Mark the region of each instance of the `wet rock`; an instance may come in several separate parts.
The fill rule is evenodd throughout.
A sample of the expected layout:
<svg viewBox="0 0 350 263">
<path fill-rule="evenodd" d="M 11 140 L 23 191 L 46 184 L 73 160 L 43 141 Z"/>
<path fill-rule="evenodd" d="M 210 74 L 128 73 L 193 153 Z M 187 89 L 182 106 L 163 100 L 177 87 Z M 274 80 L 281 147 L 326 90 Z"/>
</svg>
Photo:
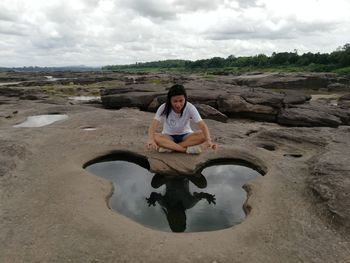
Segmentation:
<svg viewBox="0 0 350 263">
<path fill-rule="evenodd" d="M 208 105 L 202 104 L 195 104 L 195 105 L 198 110 L 200 114 L 203 119 L 211 119 L 222 122 L 227 122 L 228 118 L 227 116 L 214 108 Z"/>
</svg>

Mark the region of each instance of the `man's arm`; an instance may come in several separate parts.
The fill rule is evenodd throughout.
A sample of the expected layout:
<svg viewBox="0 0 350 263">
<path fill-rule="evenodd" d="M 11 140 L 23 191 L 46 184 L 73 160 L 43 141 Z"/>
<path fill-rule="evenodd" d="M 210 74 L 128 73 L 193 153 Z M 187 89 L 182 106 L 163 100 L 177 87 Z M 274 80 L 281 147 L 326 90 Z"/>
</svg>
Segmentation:
<svg viewBox="0 0 350 263">
<path fill-rule="evenodd" d="M 154 192 L 152 192 L 149 198 L 146 198 L 148 205 L 149 206 L 155 206 L 157 201 L 160 201 L 162 199 L 162 195 L 158 193 Z"/>
<path fill-rule="evenodd" d="M 148 130 L 148 140 L 146 144 L 146 147 L 149 149 L 153 148 L 156 149 L 158 148 L 158 146 L 155 141 L 155 133 L 159 125 L 159 121 L 155 119 L 154 118 L 151 122 L 151 123 Z"/>
<path fill-rule="evenodd" d="M 199 127 L 203 133 L 206 141 L 208 145 L 208 148 L 215 149 L 217 148 L 217 145 L 212 142 L 210 135 L 209 130 L 205 122 L 203 120 L 198 123 L 198 125 Z"/>
<path fill-rule="evenodd" d="M 207 193 L 202 192 L 198 193 L 199 192 L 194 192 L 193 195 L 195 198 L 198 198 L 198 200 L 204 199 L 205 198 L 209 204 L 213 203 L 214 205 L 216 204 L 216 200 L 215 195 Z"/>
</svg>

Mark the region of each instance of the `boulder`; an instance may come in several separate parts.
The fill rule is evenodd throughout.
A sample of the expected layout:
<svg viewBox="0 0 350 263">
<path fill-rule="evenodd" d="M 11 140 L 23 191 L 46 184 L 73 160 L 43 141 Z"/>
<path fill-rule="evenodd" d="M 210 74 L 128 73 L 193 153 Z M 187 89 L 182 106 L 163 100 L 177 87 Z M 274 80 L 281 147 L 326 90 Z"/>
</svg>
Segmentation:
<svg viewBox="0 0 350 263">
<path fill-rule="evenodd" d="M 349 125 L 350 123 L 350 110 L 344 109 L 341 108 L 336 106 L 330 105 L 326 105 L 318 103 L 313 103 L 312 105 L 310 104 L 304 104 L 296 106 L 291 105 L 291 108 L 296 107 L 300 109 L 305 109 L 314 111 L 318 112 L 322 112 L 327 114 L 332 115 L 340 119 L 342 125 Z"/>
<path fill-rule="evenodd" d="M 342 124 L 342 121 L 337 117 L 328 113 L 312 109 L 300 108 L 287 108 L 282 110 L 277 116 L 277 122 L 284 125 L 291 126 L 317 127 L 337 127 Z"/>
<path fill-rule="evenodd" d="M 338 106 L 345 109 L 350 109 L 350 93 L 348 94 L 346 94 L 340 97 L 339 96 L 338 102 Z"/>
<path fill-rule="evenodd" d="M 132 85 L 124 86 L 113 88 L 104 88 L 100 89 L 100 93 L 101 97 L 104 96 L 111 95 L 115 95 L 128 93 L 133 92 L 155 92 L 164 91 L 165 93 L 165 89 L 166 88 L 152 85 L 146 85 L 140 84 L 138 85 Z"/>
<path fill-rule="evenodd" d="M 45 98 L 47 98 L 47 96 L 42 94 L 38 91 L 34 89 L 23 88 L 17 87 L 1 87 L 0 90 L 0 96 L 10 97 L 14 97 L 18 98 L 22 100 L 39 100 Z"/>
<path fill-rule="evenodd" d="M 227 122 L 228 118 L 227 116 L 216 109 L 208 105 L 204 104 L 194 104 L 198 110 L 202 118 L 207 119 L 211 119 L 216 120 L 222 122 Z M 156 112 L 156 111 L 160 105 L 166 102 L 166 95 L 162 95 L 162 96 L 155 97 L 152 102 L 148 105 L 147 111 L 152 112 Z"/>
<path fill-rule="evenodd" d="M 302 95 L 286 94 L 284 98 L 283 99 L 283 103 L 286 107 L 287 106 L 291 104 L 302 104 L 311 99 L 311 96 L 309 95 L 305 95 L 307 96 Z"/>
<path fill-rule="evenodd" d="M 157 85 L 147 84 L 132 84 L 130 85 L 116 88 L 102 89 L 100 90 L 101 100 L 103 105 L 108 108 L 112 108 L 119 109 L 123 107 L 136 107 L 142 110 L 148 110 L 148 107 L 154 99 L 159 96 L 167 94 L 165 87 Z"/>
<path fill-rule="evenodd" d="M 160 105 L 166 102 L 167 96 L 168 95 L 161 95 L 163 96 L 159 96 L 153 99 L 152 101 L 149 105 L 147 111 L 152 112 L 156 112 Z"/>
<path fill-rule="evenodd" d="M 338 83 L 332 83 L 327 86 L 327 90 L 330 91 L 338 91 L 349 90 L 349 85 L 344 84 L 340 83 L 336 82 Z"/>
<path fill-rule="evenodd" d="M 200 114 L 203 119 L 211 119 L 222 122 L 227 122 L 228 118 L 227 116 L 214 108 L 208 105 L 202 104 L 195 104 L 196 107 Z"/>
<path fill-rule="evenodd" d="M 231 77 L 231 83 L 238 85 L 245 85 L 251 87 L 259 87 L 275 89 L 312 89 L 316 90 L 321 89 L 328 89 L 331 84 L 335 83 L 349 85 L 350 80 L 344 77 L 341 77 L 334 73 L 268 73 L 264 74 L 252 75 L 247 74 L 236 76 Z"/>
<path fill-rule="evenodd" d="M 24 93 L 24 89 L 18 88 L 2 87 L 0 89 L 0 96 L 13 97 L 19 97 L 23 95 Z"/>
<path fill-rule="evenodd" d="M 264 90 L 260 90 L 262 91 L 246 92 L 242 93 L 241 96 L 244 99 L 249 103 L 253 104 L 257 104 L 269 106 L 273 108 L 281 108 L 282 106 L 283 100 L 285 95 L 284 94 L 276 93 L 270 91 Z"/>
<path fill-rule="evenodd" d="M 251 112 L 269 114 L 274 114 L 277 112 L 272 107 L 263 105 L 258 105 L 252 104 L 243 99 L 241 96 L 237 95 L 232 95 L 227 98 L 219 98 L 218 103 L 218 108 L 220 112 L 229 113 Z"/>
<path fill-rule="evenodd" d="M 136 107 L 140 109 L 141 110 L 147 110 L 149 105 L 154 99 L 156 97 L 157 97 L 164 94 L 162 93 L 158 92 L 128 92 L 130 93 L 121 94 L 109 95 L 101 96 L 101 100 L 103 105 L 107 108 L 119 109 L 125 107 Z"/>
<path fill-rule="evenodd" d="M 231 116 L 238 114 L 243 117 L 247 117 L 263 121 L 274 121 L 277 113 L 277 110 L 269 106 L 256 104 L 252 104 L 248 102 L 238 95 L 232 95 L 226 98 L 219 98 L 218 103 L 218 110 L 223 113 Z"/>
<path fill-rule="evenodd" d="M 229 94 L 225 91 L 221 91 L 215 90 L 216 91 L 204 89 L 202 90 L 188 90 L 187 93 L 188 99 L 191 103 L 196 104 L 205 104 L 210 106 L 214 108 L 218 108 L 218 104 L 217 102 L 220 96 L 224 96 L 224 94 Z"/>
</svg>

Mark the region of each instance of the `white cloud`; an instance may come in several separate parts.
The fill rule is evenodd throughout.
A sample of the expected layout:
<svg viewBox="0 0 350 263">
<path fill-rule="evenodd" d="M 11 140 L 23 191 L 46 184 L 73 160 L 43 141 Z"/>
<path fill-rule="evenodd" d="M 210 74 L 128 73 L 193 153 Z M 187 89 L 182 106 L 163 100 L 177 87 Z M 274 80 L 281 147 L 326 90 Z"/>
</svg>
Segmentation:
<svg viewBox="0 0 350 263">
<path fill-rule="evenodd" d="M 288 1 L 266 0 L 199 0 L 195 1 L 175 0 L 78 0 L 74 1 L 62 0 L 1 0 L 0 5 L 0 66 L 51 66 L 84 64 L 91 65 L 122 64 L 165 59 L 169 58 L 198 59 L 219 56 L 226 57 L 231 54 L 238 56 L 287 51 L 298 49 L 299 53 L 308 52 L 331 52 L 337 47 L 349 42 L 350 28 L 350 20 L 347 13 L 350 8 L 350 0 L 302 0 Z"/>
</svg>

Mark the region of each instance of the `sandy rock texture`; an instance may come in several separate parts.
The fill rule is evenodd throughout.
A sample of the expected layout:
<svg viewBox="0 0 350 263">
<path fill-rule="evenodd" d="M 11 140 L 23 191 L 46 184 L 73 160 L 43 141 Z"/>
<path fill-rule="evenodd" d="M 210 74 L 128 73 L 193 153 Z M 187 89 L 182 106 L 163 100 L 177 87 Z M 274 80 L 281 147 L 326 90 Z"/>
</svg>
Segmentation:
<svg viewBox="0 0 350 263">
<path fill-rule="evenodd" d="M 345 262 L 349 262 L 350 254 L 350 164 L 349 160 L 350 132 L 349 126 L 340 123 L 335 127 L 286 127 L 274 122 L 255 121 L 250 119 L 230 118 L 224 122 L 205 118 L 214 140 L 219 146 L 218 151 L 206 151 L 197 156 L 174 153 L 163 154 L 144 150 L 148 126 L 155 113 L 134 108 L 106 109 L 100 105 L 73 104 L 63 100 L 21 100 L 4 96 L 0 102 L 0 262 Z M 264 171 L 265 175 L 249 182 L 245 187 L 248 197 L 245 206 L 248 213 L 246 218 L 241 224 L 220 231 L 178 234 L 162 232 L 146 228 L 109 209 L 106 201 L 112 190 L 111 183 L 82 169 L 88 161 L 114 152 L 125 152 L 146 157 L 153 172 L 169 173 L 179 176 L 186 174 L 190 175 L 209 161 L 221 159 L 235 159 L 245 161 Z M 52 113 L 68 114 L 68 119 L 38 128 L 13 128 L 29 116 Z M 276 100 L 260 99 L 269 103 L 259 104 L 270 108 Z M 128 76 L 126 81 L 132 85 L 139 76 Z M 164 92 L 169 85 L 160 87 L 160 92 Z M 189 75 L 184 80 L 195 82 Z M 252 97 L 241 95 L 253 102 Z M 205 85 L 204 81 L 192 85 Z M 83 130 L 93 126 L 96 130 Z M 174 75 L 170 80 L 181 79 Z M 210 106 L 214 108 L 216 100 Z"/>
</svg>

